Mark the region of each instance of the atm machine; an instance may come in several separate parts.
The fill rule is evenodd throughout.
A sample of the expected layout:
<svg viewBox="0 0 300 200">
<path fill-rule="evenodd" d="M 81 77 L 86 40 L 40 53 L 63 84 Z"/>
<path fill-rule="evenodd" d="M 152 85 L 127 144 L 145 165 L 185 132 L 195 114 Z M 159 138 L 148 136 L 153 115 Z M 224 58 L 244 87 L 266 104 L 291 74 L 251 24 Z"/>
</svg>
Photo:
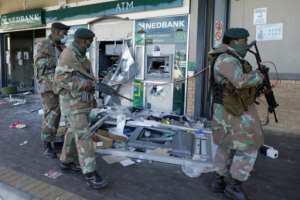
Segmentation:
<svg viewBox="0 0 300 200">
<path fill-rule="evenodd" d="M 174 57 L 175 49 L 175 45 L 167 44 L 156 44 L 154 45 L 147 45 L 145 53 L 145 65 L 144 69 L 145 81 L 144 79 L 145 87 L 145 105 L 151 108 L 152 110 L 157 111 L 168 112 L 172 112 L 173 104 L 173 87 L 172 80 Z"/>
</svg>

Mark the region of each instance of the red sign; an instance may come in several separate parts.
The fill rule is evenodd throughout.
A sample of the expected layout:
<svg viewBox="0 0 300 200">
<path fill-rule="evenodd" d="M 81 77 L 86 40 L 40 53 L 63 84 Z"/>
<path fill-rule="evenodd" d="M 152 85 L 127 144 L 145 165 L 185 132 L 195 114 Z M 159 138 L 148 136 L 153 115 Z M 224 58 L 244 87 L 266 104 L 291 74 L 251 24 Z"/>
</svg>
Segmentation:
<svg viewBox="0 0 300 200">
<path fill-rule="evenodd" d="M 221 41 L 223 34 L 223 22 L 220 20 L 216 20 L 215 25 L 215 40 L 217 41 Z"/>
</svg>

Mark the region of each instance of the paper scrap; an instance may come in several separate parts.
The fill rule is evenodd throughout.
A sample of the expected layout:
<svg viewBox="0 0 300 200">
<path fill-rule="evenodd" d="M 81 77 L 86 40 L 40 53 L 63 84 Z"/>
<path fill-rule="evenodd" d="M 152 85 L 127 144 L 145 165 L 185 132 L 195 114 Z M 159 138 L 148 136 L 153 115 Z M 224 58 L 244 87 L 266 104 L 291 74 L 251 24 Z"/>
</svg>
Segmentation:
<svg viewBox="0 0 300 200">
<path fill-rule="evenodd" d="M 119 162 L 127 159 L 127 157 L 118 156 L 112 155 L 107 155 L 102 157 L 104 161 L 105 160 L 108 164 L 118 163 Z"/>
<path fill-rule="evenodd" d="M 17 121 L 13 123 L 9 126 L 9 128 L 13 128 L 22 129 L 28 126 L 25 126 L 27 125 L 21 122 L 21 121 Z"/>
<path fill-rule="evenodd" d="M 130 159 L 125 159 L 127 160 L 123 160 L 119 163 L 124 167 L 130 166 L 136 163 L 134 161 Z"/>
<path fill-rule="evenodd" d="M 28 141 L 26 140 L 24 141 L 18 145 L 22 146 L 28 144 Z"/>
<path fill-rule="evenodd" d="M 57 179 L 60 175 L 61 177 L 62 173 L 58 171 L 52 170 L 50 170 L 43 175 L 52 179 Z"/>
<path fill-rule="evenodd" d="M 38 115 L 43 115 L 44 113 L 43 109 L 39 109 L 41 110 L 38 110 Z"/>
</svg>

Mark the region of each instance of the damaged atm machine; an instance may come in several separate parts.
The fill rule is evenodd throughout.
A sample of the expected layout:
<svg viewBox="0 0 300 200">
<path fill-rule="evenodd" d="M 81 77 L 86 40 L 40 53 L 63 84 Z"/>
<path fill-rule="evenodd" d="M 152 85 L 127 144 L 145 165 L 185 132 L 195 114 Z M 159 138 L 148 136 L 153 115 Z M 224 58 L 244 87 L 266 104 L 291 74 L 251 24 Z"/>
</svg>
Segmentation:
<svg viewBox="0 0 300 200">
<path fill-rule="evenodd" d="M 188 16 L 174 16 L 170 17 L 151 18 L 132 21 L 115 17 L 98 19 L 91 23 L 91 28 L 96 34 L 96 72 L 99 78 L 98 91 L 98 102 L 104 105 L 104 108 L 94 110 L 91 114 L 92 119 L 91 130 L 98 140 L 99 147 L 97 152 L 104 154 L 110 154 L 138 159 L 150 160 L 180 165 L 185 173 L 194 178 L 202 173 L 213 170 L 212 162 L 213 148 L 211 132 L 205 121 L 195 121 L 184 115 L 185 111 L 187 66 L 188 22 Z"/>
</svg>

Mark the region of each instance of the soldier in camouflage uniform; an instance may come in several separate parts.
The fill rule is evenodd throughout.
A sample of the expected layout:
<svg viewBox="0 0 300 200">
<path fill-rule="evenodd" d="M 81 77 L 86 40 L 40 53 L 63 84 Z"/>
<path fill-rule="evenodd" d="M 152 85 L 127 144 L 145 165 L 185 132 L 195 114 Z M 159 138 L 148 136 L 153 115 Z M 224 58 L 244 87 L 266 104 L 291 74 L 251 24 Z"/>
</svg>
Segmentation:
<svg viewBox="0 0 300 200">
<path fill-rule="evenodd" d="M 48 38 L 38 43 L 36 47 L 37 51 L 34 61 L 35 67 L 35 77 L 37 85 L 38 92 L 40 93 L 42 101 L 43 111 L 44 111 L 42 129 L 41 134 L 41 138 L 44 144 L 45 154 L 50 157 L 56 158 L 56 154 L 53 148 L 53 142 L 56 136 L 57 130 L 59 125 L 60 117 L 61 113 L 60 112 L 58 95 L 56 93 L 55 87 L 53 83 L 55 70 L 59 55 L 60 55 L 64 47 L 63 43 L 60 42 L 68 32 L 69 27 L 61 23 L 53 23 L 51 27 L 51 33 Z"/>
<path fill-rule="evenodd" d="M 252 70 L 251 66 L 244 58 L 248 50 L 247 39 L 249 35 L 247 29 L 237 28 L 232 28 L 225 32 L 223 39 L 223 45 L 211 52 L 210 55 L 212 59 L 212 72 L 211 80 L 213 91 L 213 117 L 212 121 L 214 141 L 218 146 L 217 152 L 215 158 L 215 164 L 217 171 L 212 186 L 213 191 L 223 193 L 228 199 L 237 200 L 247 200 L 248 198 L 242 187 L 242 182 L 246 181 L 250 175 L 256 160 L 259 147 L 263 144 L 263 137 L 261 125 L 255 105 L 255 97 L 256 87 L 263 82 L 263 76 L 258 70 Z"/>
<path fill-rule="evenodd" d="M 83 174 L 88 183 L 92 188 L 97 189 L 105 187 L 107 183 L 96 171 L 96 161 L 94 148 L 92 139 L 90 136 L 89 121 L 88 117 L 91 110 L 95 105 L 94 93 L 95 87 L 95 79 L 92 73 L 91 64 L 85 55 L 93 40 L 94 33 L 87 29 L 81 28 L 76 30 L 73 43 L 69 47 L 65 48 L 60 57 L 55 73 L 55 82 L 59 91 L 59 97 L 62 114 L 66 117 L 69 124 L 68 130 L 66 134 L 61 156 L 60 158 L 61 162 L 60 167 L 65 171 L 77 171 L 76 165 L 79 163 Z"/>
</svg>

